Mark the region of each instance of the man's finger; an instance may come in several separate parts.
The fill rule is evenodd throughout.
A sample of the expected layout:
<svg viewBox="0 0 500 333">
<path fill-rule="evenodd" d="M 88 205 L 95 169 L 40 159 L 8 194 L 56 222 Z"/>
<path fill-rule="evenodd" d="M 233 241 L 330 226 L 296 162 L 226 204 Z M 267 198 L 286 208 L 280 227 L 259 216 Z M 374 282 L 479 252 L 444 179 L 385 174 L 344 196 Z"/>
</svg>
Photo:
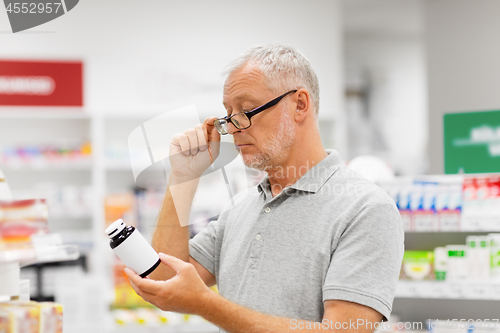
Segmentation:
<svg viewBox="0 0 500 333">
<path fill-rule="evenodd" d="M 163 253 L 159 253 L 159 256 L 162 262 L 166 265 L 171 268 L 177 273 L 184 267 L 188 264 L 182 260 L 177 258 L 173 256 L 167 255 Z"/>
<path fill-rule="evenodd" d="M 156 296 L 140 289 L 136 284 L 129 279 L 129 281 L 132 287 L 137 294 L 147 301 L 153 300 L 152 299 Z"/>
<path fill-rule="evenodd" d="M 174 143 L 177 142 L 177 144 L 180 150 L 184 155 L 188 156 L 190 153 L 190 146 L 188 138 L 185 133 L 179 133 L 174 136 Z M 177 149 L 176 152 L 178 151 Z"/>
<path fill-rule="evenodd" d="M 135 286 L 134 290 L 139 290 L 147 294 L 151 294 L 153 296 L 158 293 L 161 289 L 161 281 L 157 281 L 149 279 L 143 279 L 131 269 L 127 267 L 125 268 L 125 272 L 129 279 L 133 287 Z"/>
<path fill-rule="evenodd" d="M 213 123 L 217 118 L 218 117 L 210 117 L 205 120 L 204 125 L 207 130 L 208 138 L 207 140 L 211 142 L 220 142 L 220 135 L 215 126 Z"/>
<path fill-rule="evenodd" d="M 192 155 L 196 155 L 198 152 L 199 148 L 199 144 L 196 131 L 196 130 L 192 128 L 186 131 L 185 132 L 185 133 L 188 139 L 190 146 L 190 154 Z"/>
<path fill-rule="evenodd" d="M 203 125 L 199 124 L 195 127 L 195 128 L 199 144 L 199 150 L 203 152 L 207 150 L 208 147 L 207 142 L 207 136 L 204 129 Z"/>
</svg>

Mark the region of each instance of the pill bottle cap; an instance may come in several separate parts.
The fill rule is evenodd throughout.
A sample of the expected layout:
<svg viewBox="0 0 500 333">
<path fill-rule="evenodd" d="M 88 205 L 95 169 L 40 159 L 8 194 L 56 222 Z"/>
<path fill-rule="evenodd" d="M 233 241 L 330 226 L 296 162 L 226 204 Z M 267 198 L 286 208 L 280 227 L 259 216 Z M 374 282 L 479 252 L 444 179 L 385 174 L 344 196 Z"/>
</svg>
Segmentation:
<svg viewBox="0 0 500 333">
<path fill-rule="evenodd" d="M 126 226 L 122 219 L 118 219 L 118 220 L 112 223 L 105 231 L 106 234 L 108 234 L 109 238 L 112 238 L 119 234 Z"/>
</svg>

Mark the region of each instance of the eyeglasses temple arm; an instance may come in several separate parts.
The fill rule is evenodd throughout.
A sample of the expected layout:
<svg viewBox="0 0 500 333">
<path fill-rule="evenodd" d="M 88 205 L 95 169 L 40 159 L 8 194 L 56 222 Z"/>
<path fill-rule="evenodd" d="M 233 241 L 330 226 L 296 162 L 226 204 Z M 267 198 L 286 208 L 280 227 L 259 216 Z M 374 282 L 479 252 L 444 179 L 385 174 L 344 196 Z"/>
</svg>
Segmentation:
<svg viewBox="0 0 500 333">
<path fill-rule="evenodd" d="M 271 107 L 272 107 L 278 103 L 284 96 L 280 96 L 281 98 L 276 99 L 257 108 L 251 111 L 247 112 L 245 112 L 245 115 L 249 118 L 262 111 Z"/>
<path fill-rule="evenodd" d="M 272 107 L 279 103 L 285 96 L 293 92 L 294 93 L 298 91 L 296 90 L 291 90 L 284 94 L 265 104 L 251 111 L 245 113 L 247 116 L 249 118 L 260 112 L 264 110 Z"/>
</svg>

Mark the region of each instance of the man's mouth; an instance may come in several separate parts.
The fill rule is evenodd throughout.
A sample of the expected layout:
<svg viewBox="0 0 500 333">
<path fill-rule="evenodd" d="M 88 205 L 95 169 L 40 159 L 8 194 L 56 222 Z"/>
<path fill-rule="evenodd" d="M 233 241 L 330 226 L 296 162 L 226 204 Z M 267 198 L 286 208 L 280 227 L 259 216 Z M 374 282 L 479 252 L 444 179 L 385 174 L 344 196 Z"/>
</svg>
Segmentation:
<svg viewBox="0 0 500 333">
<path fill-rule="evenodd" d="M 239 143 L 235 142 L 234 144 L 239 147 L 251 145 L 252 144 L 243 143 Z"/>
<path fill-rule="evenodd" d="M 240 149 L 246 147 L 251 146 L 251 144 L 236 144 L 235 142 L 235 146 L 238 151 L 242 150 Z"/>
</svg>

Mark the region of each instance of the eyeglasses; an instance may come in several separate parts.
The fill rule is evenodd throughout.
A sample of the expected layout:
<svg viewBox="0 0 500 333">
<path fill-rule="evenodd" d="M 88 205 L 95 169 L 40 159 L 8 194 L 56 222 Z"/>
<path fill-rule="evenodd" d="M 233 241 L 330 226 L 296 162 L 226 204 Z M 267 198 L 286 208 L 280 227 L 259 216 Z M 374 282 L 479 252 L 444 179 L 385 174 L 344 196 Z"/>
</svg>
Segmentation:
<svg viewBox="0 0 500 333">
<path fill-rule="evenodd" d="M 276 105 L 286 96 L 291 93 L 297 92 L 297 90 L 291 90 L 280 96 L 263 105 L 256 108 L 250 111 L 245 112 L 241 112 L 234 115 L 216 119 L 214 122 L 215 127 L 222 136 L 228 134 L 228 123 L 231 122 L 237 129 L 241 130 L 249 128 L 251 125 L 251 117 L 252 117 L 261 112 Z"/>
</svg>

